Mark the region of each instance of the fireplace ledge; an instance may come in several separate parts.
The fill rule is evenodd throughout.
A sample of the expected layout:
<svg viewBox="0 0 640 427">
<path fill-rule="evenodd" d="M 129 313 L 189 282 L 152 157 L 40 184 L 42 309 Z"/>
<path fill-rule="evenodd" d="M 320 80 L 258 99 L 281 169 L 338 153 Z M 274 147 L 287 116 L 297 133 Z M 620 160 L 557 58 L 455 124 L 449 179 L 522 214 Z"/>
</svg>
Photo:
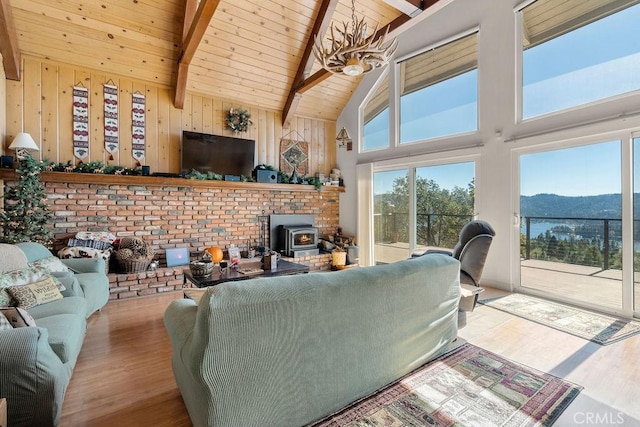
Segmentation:
<svg viewBox="0 0 640 427">
<path fill-rule="evenodd" d="M 103 184 L 138 185 L 161 186 L 222 188 L 235 188 L 282 191 L 299 191 L 303 192 L 316 191 L 314 185 L 283 184 L 248 182 L 197 180 L 178 178 L 151 176 L 120 175 L 79 173 L 71 172 L 42 172 L 40 178 L 44 182 L 91 184 Z M 0 169 L 0 180 L 17 181 L 19 176 L 15 169 Z M 345 192 L 344 187 L 328 186 L 323 186 L 320 191 L 327 192 Z"/>
</svg>

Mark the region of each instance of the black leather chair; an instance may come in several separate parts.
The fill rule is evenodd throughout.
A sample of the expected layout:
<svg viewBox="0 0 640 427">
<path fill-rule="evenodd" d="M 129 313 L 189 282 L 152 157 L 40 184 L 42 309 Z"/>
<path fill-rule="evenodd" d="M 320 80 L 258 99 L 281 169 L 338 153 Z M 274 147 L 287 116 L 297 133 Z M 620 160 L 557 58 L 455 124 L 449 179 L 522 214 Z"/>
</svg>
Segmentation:
<svg viewBox="0 0 640 427">
<path fill-rule="evenodd" d="M 460 280 L 463 291 L 459 307 L 460 311 L 472 311 L 475 307 L 480 289 L 474 290 L 473 287 L 480 288 L 480 282 L 486 259 L 492 240 L 495 235 L 495 231 L 487 222 L 480 220 L 472 220 L 463 226 L 460 232 L 459 239 L 452 252 L 439 250 L 428 250 L 418 256 L 430 253 L 444 253 L 453 256 L 461 262 Z"/>
</svg>

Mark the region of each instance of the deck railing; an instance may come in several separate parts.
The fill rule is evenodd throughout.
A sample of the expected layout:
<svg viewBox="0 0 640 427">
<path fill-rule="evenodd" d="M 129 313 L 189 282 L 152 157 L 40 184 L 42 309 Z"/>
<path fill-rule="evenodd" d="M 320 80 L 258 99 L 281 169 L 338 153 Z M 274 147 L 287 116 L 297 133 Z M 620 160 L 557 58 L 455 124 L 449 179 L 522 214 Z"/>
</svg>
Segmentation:
<svg viewBox="0 0 640 427">
<path fill-rule="evenodd" d="M 535 239 L 539 236 L 532 236 L 532 225 L 537 222 L 578 226 L 584 226 L 586 231 L 581 234 L 582 238 L 587 234 L 587 238 L 592 239 L 596 238 L 600 240 L 600 250 L 603 258 L 602 269 L 607 271 L 610 267 L 612 242 L 616 241 L 621 243 L 621 219 L 601 218 L 565 217 L 539 217 L 532 216 L 523 218 L 522 224 L 524 227 L 524 259 L 531 259 L 531 239 Z M 592 222 L 601 223 L 601 227 L 597 225 L 586 227 L 588 223 L 593 224 Z M 613 228 L 618 237 L 614 240 L 611 236 Z"/>
<path fill-rule="evenodd" d="M 464 224 L 473 218 L 473 215 L 466 215 L 431 213 L 416 213 L 417 235 L 417 244 L 428 246 L 451 247 L 457 242 L 460 230 Z M 409 214 L 406 212 L 389 212 L 387 213 L 374 214 L 374 233 L 376 243 L 385 243 L 408 242 L 409 236 Z"/>
</svg>

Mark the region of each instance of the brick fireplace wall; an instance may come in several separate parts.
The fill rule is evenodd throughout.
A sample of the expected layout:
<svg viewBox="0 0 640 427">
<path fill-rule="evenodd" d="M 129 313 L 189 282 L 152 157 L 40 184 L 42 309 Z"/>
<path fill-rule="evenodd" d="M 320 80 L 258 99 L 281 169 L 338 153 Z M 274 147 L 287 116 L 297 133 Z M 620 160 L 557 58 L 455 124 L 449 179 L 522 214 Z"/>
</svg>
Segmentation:
<svg viewBox="0 0 640 427">
<path fill-rule="evenodd" d="M 187 246 L 194 257 L 199 255 L 205 247 L 214 246 L 227 247 L 232 244 L 244 247 L 249 240 L 255 245 L 260 236 L 258 216 L 274 214 L 297 214 L 314 215 L 320 234 L 335 234 L 339 225 L 339 188 L 327 188 L 317 191 L 311 186 L 275 184 L 211 182 L 191 181 L 177 178 L 129 177 L 105 175 L 99 176 L 51 172 L 41 174 L 54 216 L 52 226 L 55 237 L 54 249 L 64 246 L 67 239 L 79 231 L 109 231 L 118 237 L 137 236 L 150 243 L 161 262 L 161 267 L 155 271 L 130 274 L 120 274 L 112 268 L 110 272 L 111 298 L 125 298 L 183 289 L 182 268 L 163 268 L 164 248 Z M 313 270 L 328 269 L 329 254 L 293 260 L 307 264 Z M 5 184 L 11 185 L 11 180 L 5 180 Z"/>
</svg>

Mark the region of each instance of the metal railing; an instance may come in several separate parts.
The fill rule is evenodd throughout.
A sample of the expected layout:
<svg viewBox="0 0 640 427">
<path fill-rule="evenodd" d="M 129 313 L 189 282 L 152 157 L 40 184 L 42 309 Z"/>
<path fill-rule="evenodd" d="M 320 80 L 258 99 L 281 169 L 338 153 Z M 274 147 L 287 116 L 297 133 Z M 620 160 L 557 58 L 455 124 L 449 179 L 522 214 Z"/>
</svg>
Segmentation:
<svg viewBox="0 0 640 427">
<path fill-rule="evenodd" d="M 537 217 L 531 216 L 522 218 L 525 230 L 524 233 L 524 244 L 525 248 L 524 255 L 525 260 L 531 259 L 531 244 L 532 238 L 531 234 L 532 228 L 532 222 L 538 222 L 558 224 L 568 224 L 585 226 L 586 223 L 602 222 L 602 234 L 596 233 L 588 237 L 592 239 L 597 238 L 601 240 L 601 250 L 603 258 L 602 270 L 607 270 L 610 268 L 611 252 L 611 228 L 612 223 L 618 223 L 616 230 L 621 237 L 621 219 L 601 218 L 565 217 Z M 538 236 L 533 236 L 534 240 Z M 592 225 L 591 230 L 595 229 Z"/>
<path fill-rule="evenodd" d="M 429 213 L 416 213 L 417 237 L 417 243 L 421 245 L 452 247 L 457 242 L 460 230 L 464 224 L 473 218 L 472 214 L 468 215 Z M 406 212 L 388 212 L 386 213 L 374 214 L 374 238 L 376 243 L 384 243 L 408 242 L 409 236 L 409 214 Z"/>
</svg>

